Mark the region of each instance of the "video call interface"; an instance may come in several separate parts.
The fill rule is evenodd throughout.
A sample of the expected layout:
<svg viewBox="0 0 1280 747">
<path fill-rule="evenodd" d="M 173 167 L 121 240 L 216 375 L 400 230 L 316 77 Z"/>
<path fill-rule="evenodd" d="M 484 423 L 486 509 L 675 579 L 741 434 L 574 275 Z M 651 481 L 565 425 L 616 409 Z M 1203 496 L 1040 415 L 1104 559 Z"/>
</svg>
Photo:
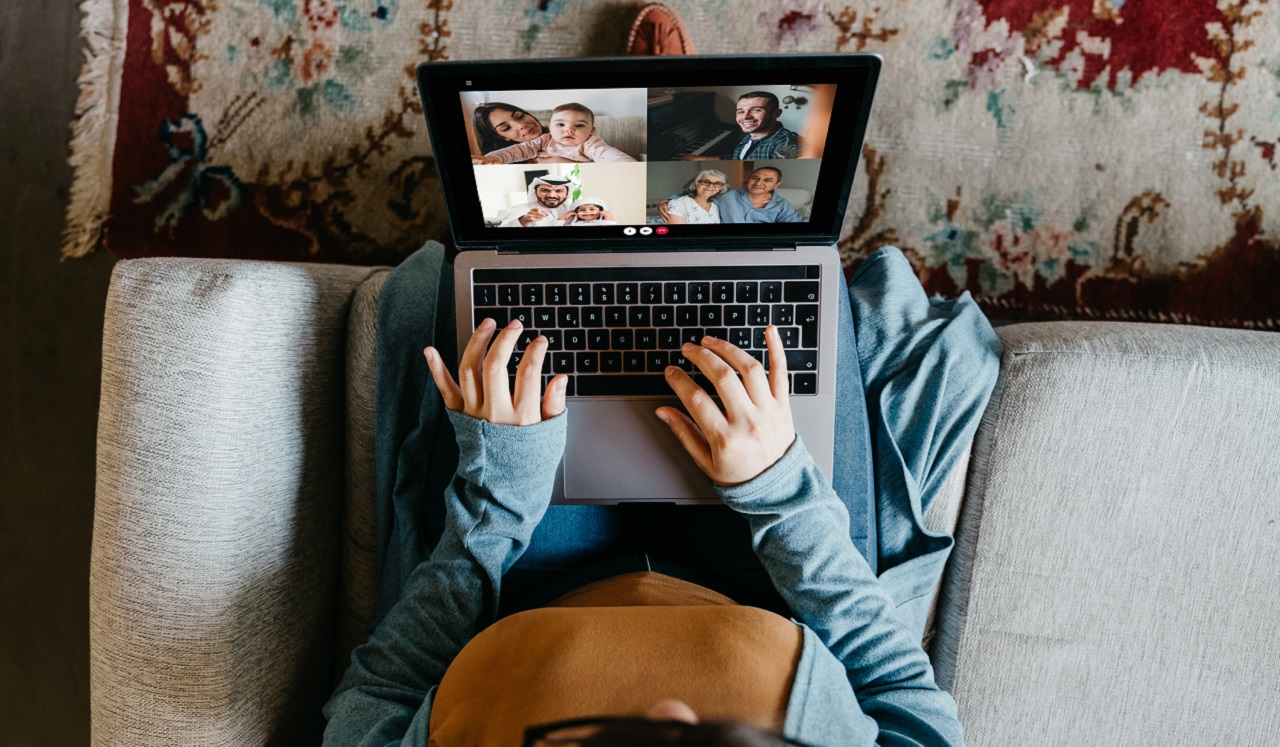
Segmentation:
<svg viewBox="0 0 1280 747">
<path fill-rule="evenodd" d="M 648 88 L 469 91 L 460 93 L 480 206 L 486 228 L 619 227 L 625 235 L 682 232 L 678 226 L 744 223 L 808 223 L 814 202 L 836 88 L 835 84 L 686 87 L 682 88 Z"/>
</svg>

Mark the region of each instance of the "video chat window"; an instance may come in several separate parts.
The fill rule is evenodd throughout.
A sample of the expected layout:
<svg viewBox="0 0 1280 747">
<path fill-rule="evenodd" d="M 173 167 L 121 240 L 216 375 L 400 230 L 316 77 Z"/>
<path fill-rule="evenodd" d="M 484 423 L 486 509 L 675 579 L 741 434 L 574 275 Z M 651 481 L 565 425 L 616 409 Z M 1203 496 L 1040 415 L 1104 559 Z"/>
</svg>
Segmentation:
<svg viewBox="0 0 1280 747">
<path fill-rule="evenodd" d="M 772 85 L 692 88 L 576 89 L 462 92 L 462 108 L 485 227 L 508 228 L 567 227 L 660 224 L 779 223 L 807 222 L 817 183 L 836 86 Z"/>
</svg>

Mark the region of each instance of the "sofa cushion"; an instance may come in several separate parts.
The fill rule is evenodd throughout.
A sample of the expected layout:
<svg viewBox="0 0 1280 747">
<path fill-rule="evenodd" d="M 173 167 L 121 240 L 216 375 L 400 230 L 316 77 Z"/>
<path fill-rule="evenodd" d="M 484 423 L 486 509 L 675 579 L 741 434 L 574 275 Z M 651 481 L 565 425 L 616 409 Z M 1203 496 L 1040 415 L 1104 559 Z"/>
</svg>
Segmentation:
<svg viewBox="0 0 1280 747">
<path fill-rule="evenodd" d="M 933 651 L 939 682 L 956 696 L 969 744 L 1274 744 L 1280 729 L 1275 693 L 1280 692 L 1280 593 L 1280 375 L 1280 333 L 1115 323 L 1049 323 L 1007 326 L 998 330 L 1005 346 L 1000 384 L 975 441 L 969 487 L 939 608 L 940 627 Z"/>
</svg>

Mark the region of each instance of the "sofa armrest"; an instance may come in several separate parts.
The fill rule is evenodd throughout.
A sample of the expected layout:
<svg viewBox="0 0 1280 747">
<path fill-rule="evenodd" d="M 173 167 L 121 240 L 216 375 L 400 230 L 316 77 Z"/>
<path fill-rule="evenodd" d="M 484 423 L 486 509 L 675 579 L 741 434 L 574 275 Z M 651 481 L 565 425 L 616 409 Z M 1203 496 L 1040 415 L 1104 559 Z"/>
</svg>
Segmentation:
<svg viewBox="0 0 1280 747">
<path fill-rule="evenodd" d="M 939 606 L 939 627 L 932 651 L 939 682 L 955 695 L 969 744 L 1272 744 L 1280 733 L 1274 694 L 1280 690 L 1280 646 L 1274 629 L 1280 608 L 1280 457 L 1280 333 L 1144 324 L 1056 322 L 1007 326 L 997 330 L 1005 346 L 999 383 L 975 439 L 966 495 Z"/>
<path fill-rule="evenodd" d="M 343 478 L 345 328 L 351 295 L 372 268 L 223 260 L 149 259 L 119 262 L 114 272 L 106 310 L 90 589 L 92 738 L 95 745 L 314 743 L 322 727 L 321 707 L 331 686 Z"/>
</svg>

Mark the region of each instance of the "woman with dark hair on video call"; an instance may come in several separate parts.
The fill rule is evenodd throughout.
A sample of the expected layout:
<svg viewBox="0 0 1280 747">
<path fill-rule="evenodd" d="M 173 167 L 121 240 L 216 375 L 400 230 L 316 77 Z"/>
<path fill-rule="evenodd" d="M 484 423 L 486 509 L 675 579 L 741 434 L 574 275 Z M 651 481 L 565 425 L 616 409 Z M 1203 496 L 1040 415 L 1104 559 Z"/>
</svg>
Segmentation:
<svg viewBox="0 0 1280 747">
<path fill-rule="evenodd" d="M 477 107 L 473 114 L 473 128 L 479 140 L 481 154 L 487 154 L 515 144 L 533 140 L 545 134 L 546 128 L 532 115 L 513 105 L 500 102 L 490 102 Z"/>
</svg>

